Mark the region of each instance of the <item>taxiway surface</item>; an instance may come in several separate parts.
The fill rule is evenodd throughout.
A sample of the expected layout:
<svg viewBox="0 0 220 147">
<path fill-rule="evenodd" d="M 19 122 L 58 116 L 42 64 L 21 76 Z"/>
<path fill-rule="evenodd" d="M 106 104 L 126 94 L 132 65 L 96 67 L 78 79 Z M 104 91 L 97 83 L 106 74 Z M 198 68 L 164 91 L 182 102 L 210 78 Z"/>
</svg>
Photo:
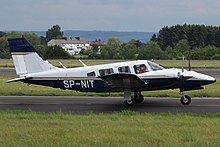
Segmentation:
<svg viewBox="0 0 220 147">
<path fill-rule="evenodd" d="M 55 96 L 57 97 L 51 96 L 0 96 L 0 110 L 28 110 L 36 112 L 58 112 L 69 113 L 84 114 L 89 112 L 98 113 L 108 113 L 119 112 L 125 110 L 129 110 L 138 112 L 143 113 L 175 113 L 189 112 L 192 113 L 215 113 L 220 112 L 220 98 L 196 98 L 192 99 L 192 103 L 187 106 L 183 106 L 177 98 L 145 98 L 145 101 L 141 104 L 137 104 L 132 107 L 128 107 L 124 105 L 122 98 L 115 98 L 109 97 L 105 98 L 101 97 L 96 98 L 92 97 L 73 97 Z"/>
</svg>

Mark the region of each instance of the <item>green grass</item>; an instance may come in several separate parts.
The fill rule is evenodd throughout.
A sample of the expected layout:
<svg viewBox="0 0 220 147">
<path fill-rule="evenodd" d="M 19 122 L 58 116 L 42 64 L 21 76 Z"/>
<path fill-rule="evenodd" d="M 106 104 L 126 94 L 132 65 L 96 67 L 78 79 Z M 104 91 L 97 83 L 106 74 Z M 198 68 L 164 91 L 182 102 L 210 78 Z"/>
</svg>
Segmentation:
<svg viewBox="0 0 220 147">
<path fill-rule="evenodd" d="M 191 60 L 191 67 L 194 68 L 220 68 L 220 60 Z M 165 67 L 171 68 L 173 67 L 180 68 L 182 65 L 182 60 L 155 60 L 155 62 L 164 66 Z M 184 63 L 184 67 L 187 68 L 188 66 L 188 61 L 185 60 Z"/>
<path fill-rule="evenodd" d="M 5 96 L 11 95 L 20 96 L 24 96 L 22 95 L 29 96 L 101 96 L 106 97 L 110 94 L 108 93 L 100 93 L 78 92 L 70 90 L 62 90 L 49 87 L 42 86 L 36 85 L 30 85 L 20 82 L 8 83 L 4 83 L 8 80 L 12 78 L 0 78 L 0 95 Z M 185 93 L 188 94 L 192 97 L 220 97 L 220 77 L 217 77 L 217 82 L 213 84 L 205 86 L 205 90 L 191 91 Z M 153 91 L 148 91 L 142 93 L 146 97 L 180 97 L 178 88 L 175 90 Z M 111 93 L 110 97 L 111 96 L 118 96 L 122 97 L 124 93 Z"/>
<path fill-rule="evenodd" d="M 178 146 L 176 147 L 195 146 L 201 147 L 210 146 L 214 147 L 220 146 L 220 114 L 201 115 L 187 114 L 179 114 L 175 115 L 171 114 L 141 114 L 134 112 L 126 111 L 110 114 L 92 114 L 92 113 L 84 115 L 68 114 L 56 113 L 52 114 L 48 113 L 38 113 L 23 111 L 0 111 L 0 146 L 9 147 L 18 146 L 25 147 L 36 147 L 49 146 L 58 147 L 62 146 L 69 147 L 99 146 L 97 147 L 110 146 L 130 147 L 137 146 L 144 146 L 142 147 L 151 146 Z"/>
<path fill-rule="evenodd" d="M 83 65 L 77 60 L 65 60 L 61 59 L 63 60 L 49 60 L 49 62 L 55 66 L 60 67 L 62 67 L 59 62 L 60 62 L 66 66 L 68 68 L 79 67 Z M 83 62 L 89 66 L 92 65 L 106 64 L 111 63 L 123 61 L 124 60 L 82 60 Z M 14 67 L 13 61 L 8 59 L 1 59 L 0 62 L 0 67 Z"/>
<path fill-rule="evenodd" d="M 220 60 L 192 60 L 191 63 L 192 68 L 220 68 Z M 61 62 L 68 68 L 73 67 L 78 67 L 83 65 L 77 60 L 49 60 L 50 63 L 58 67 L 60 67 L 62 66 L 58 63 Z M 178 67 L 178 68 L 182 66 L 182 61 L 180 60 L 155 60 L 155 62 L 160 64 L 167 68 Z M 110 63 L 119 62 L 124 61 L 122 60 L 82 60 L 88 65 L 94 65 Z M 0 61 L 0 67 L 14 67 L 14 65 L 12 60 L 2 59 Z M 187 61 L 184 61 L 184 66 L 188 68 Z"/>
</svg>

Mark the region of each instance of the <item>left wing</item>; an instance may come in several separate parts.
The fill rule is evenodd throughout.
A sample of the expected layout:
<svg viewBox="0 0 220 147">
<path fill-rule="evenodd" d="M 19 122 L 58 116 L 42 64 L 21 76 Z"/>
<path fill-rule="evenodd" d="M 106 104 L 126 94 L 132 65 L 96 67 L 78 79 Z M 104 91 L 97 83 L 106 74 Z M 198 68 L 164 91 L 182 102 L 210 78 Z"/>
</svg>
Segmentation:
<svg viewBox="0 0 220 147">
<path fill-rule="evenodd" d="M 140 78 L 133 74 L 125 73 L 116 73 L 114 74 L 106 75 L 98 77 L 100 78 L 105 81 L 106 81 L 106 82 L 110 88 L 114 88 L 129 89 L 134 89 L 142 87 L 146 85 L 146 83 L 140 79 Z"/>
</svg>

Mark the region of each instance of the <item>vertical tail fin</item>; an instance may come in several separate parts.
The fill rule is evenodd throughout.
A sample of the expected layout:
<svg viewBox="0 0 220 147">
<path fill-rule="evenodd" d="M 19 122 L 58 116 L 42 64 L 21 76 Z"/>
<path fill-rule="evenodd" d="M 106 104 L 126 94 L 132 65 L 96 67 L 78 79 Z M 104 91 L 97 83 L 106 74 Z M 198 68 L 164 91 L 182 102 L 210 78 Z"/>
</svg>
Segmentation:
<svg viewBox="0 0 220 147">
<path fill-rule="evenodd" d="M 57 68 L 52 65 L 46 60 L 42 57 L 38 51 L 34 49 L 32 45 L 24 38 L 9 38 L 8 40 L 10 49 L 15 67 L 17 75 L 20 75 L 18 76 L 25 74 L 34 73 L 52 70 L 57 69 Z"/>
</svg>

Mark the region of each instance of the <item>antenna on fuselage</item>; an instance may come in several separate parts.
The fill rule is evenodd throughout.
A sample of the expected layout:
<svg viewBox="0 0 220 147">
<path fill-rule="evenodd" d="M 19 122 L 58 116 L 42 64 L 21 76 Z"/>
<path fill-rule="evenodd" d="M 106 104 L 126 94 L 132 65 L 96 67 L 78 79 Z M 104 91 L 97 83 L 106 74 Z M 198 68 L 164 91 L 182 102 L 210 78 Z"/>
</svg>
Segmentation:
<svg viewBox="0 0 220 147">
<path fill-rule="evenodd" d="M 87 66 L 84 62 L 79 59 L 79 61 L 84 67 L 88 67 Z"/>
<path fill-rule="evenodd" d="M 59 63 L 65 70 L 66 68 L 60 61 Z"/>
</svg>

